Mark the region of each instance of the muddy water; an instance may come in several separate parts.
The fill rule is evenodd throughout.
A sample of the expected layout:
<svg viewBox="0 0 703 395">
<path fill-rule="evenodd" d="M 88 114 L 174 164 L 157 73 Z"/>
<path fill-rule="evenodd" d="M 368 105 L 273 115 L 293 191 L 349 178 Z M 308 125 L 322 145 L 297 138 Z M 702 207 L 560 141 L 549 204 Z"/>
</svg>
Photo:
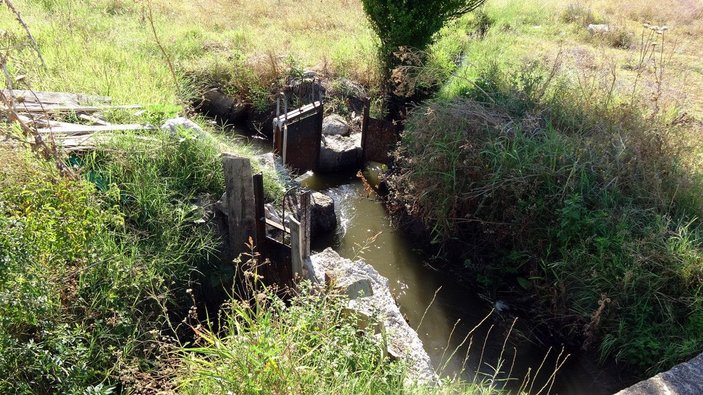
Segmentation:
<svg viewBox="0 0 703 395">
<path fill-rule="evenodd" d="M 621 380 L 615 372 L 599 368 L 592 356 L 564 351 L 558 346 L 551 348 L 530 338 L 528 323 L 517 322 L 514 326 L 509 307 L 502 302 L 479 296 L 476 291 L 432 267 L 424 252 L 390 222 L 382 203 L 373 196 L 367 196 L 362 184 L 353 174 L 326 176 L 315 175 L 304 182 L 304 187 L 323 192 L 334 199 L 339 222 L 336 233 L 314 241 L 312 248 L 318 252 L 331 245 L 341 256 L 352 259 L 363 259 L 389 280 L 391 290 L 408 322 L 418 333 L 438 373 L 445 377 L 459 377 L 468 381 L 490 381 L 497 387 L 513 392 L 519 389 L 535 394 L 597 395 L 614 393 L 630 384 L 631 380 Z M 247 137 L 247 141 L 254 150 L 260 153 L 271 152 L 271 142 L 255 137 Z M 567 362 L 557 368 L 568 353 Z"/>
<path fill-rule="evenodd" d="M 623 387 L 613 375 L 597 369 L 590 359 L 582 356 L 571 356 L 559 371 L 553 383 L 550 378 L 558 362 L 557 357 L 561 349 L 552 349 L 525 338 L 521 333 L 524 327 L 520 322 L 510 331 L 513 320 L 507 305 L 476 296 L 475 291 L 464 286 L 430 266 L 423 254 L 400 232 L 393 228 L 380 201 L 368 197 L 361 183 L 354 177 L 327 177 L 313 176 L 305 186 L 325 193 L 334 199 L 340 222 L 337 232 L 325 240 L 317 240 L 312 249 L 319 250 L 331 245 L 341 255 L 348 258 L 362 258 L 389 279 L 393 294 L 410 325 L 417 330 L 438 372 L 445 377 L 459 376 L 466 380 L 493 380 L 497 387 L 514 391 L 521 386 L 525 375 L 532 377 L 531 383 L 525 387 L 532 392 L 570 394 L 607 394 Z M 504 311 L 490 313 L 496 307 Z"/>
</svg>

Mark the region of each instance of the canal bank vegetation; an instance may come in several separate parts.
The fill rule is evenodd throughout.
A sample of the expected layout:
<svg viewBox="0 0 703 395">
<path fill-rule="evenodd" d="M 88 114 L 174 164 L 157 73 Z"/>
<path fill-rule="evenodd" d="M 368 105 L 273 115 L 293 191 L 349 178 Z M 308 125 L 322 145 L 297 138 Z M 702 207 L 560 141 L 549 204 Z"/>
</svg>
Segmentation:
<svg viewBox="0 0 703 395">
<path fill-rule="evenodd" d="M 175 333 L 172 321 L 186 315 L 190 300 L 185 290 L 214 264 L 218 243 L 213 232 L 202 225 L 203 209 L 195 203 L 206 194 L 217 194 L 223 190 L 216 145 L 194 140 L 179 142 L 176 136 L 156 133 L 149 142 L 127 136 L 100 153 L 67 159 L 82 175 L 78 178 L 69 178 L 58 173 L 55 164 L 38 158 L 26 149 L 2 147 L 3 166 L 0 170 L 0 251 L 2 258 L 0 285 L 0 392 L 7 393 L 106 393 L 117 388 L 127 389 L 145 384 L 156 371 L 169 368 L 161 362 L 172 342 L 167 339 L 186 332 Z"/>
<path fill-rule="evenodd" d="M 699 354 L 703 349 L 702 323 L 703 255 L 701 142 L 700 97 L 683 84 L 700 84 L 700 59 L 686 63 L 694 53 L 689 45 L 700 40 L 700 19 L 689 19 L 683 15 L 660 14 L 641 4 L 632 4 L 630 11 L 576 4 L 563 8 L 548 4 L 532 5 L 498 0 L 486 7 L 487 30 L 482 40 L 470 43 L 466 60 L 431 103 L 418 106 L 409 118 L 397 154 L 398 173 L 392 178 L 396 201 L 430 228 L 434 240 L 453 262 L 456 269 L 482 286 L 495 298 L 509 298 L 539 324 L 538 329 L 557 333 L 576 347 L 597 351 L 603 361 L 618 361 L 626 371 L 653 374 Z M 618 37 L 588 34 L 587 23 L 611 23 Z M 675 39 L 690 33 L 682 48 L 673 44 Z M 605 15 L 623 17 L 609 21 Z"/>
<path fill-rule="evenodd" d="M 459 262 L 489 289 L 512 289 L 514 294 L 533 295 L 539 320 L 552 328 L 564 324 L 564 334 L 642 371 L 659 369 L 700 351 L 699 255 L 697 146 L 691 137 L 696 121 L 664 103 L 679 98 L 677 82 L 639 79 L 653 76 L 651 64 L 621 63 L 614 93 L 603 89 L 597 71 L 610 70 L 603 59 L 623 60 L 643 49 L 638 21 L 661 12 L 637 1 L 621 8 L 564 7 L 547 0 L 534 4 L 496 0 L 480 13 L 459 19 L 437 33 L 415 82 L 440 91 L 440 100 L 412 116 L 401 150 L 403 200 L 434 229 L 438 241 L 451 248 L 457 240 L 466 253 Z M 221 315 L 222 331 L 198 326 L 192 316 L 206 323 L 203 308 L 192 310 L 194 292 L 198 303 L 207 284 L 220 282 L 202 273 L 232 274 L 216 260 L 218 246 L 212 230 L 203 224 L 209 204 L 223 192 L 218 155 L 224 148 L 249 155 L 240 144 L 217 138 L 201 138 L 185 131 L 173 134 L 151 131 L 125 135 L 96 154 L 66 159 L 79 176 L 69 179 L 22 147 L 0 145 L 0 392 L 39 393 L 187 391 L 219 388 L 218 378 L 231 380 L 249 366 L 258 373 L 241 383 L 253 392 L 273 391 L 272 384 L 323 391 L 325 384 L 342 392 L 372 389 L 400 392 L 405 369 L 380 357 L 378 344 L 363 336 L 352 336 L 354 324 L 341 315 L 336 297 L 303 295 L 286 306 L 269 293 L 247 307 L 235 300 Z M 182 111 L 206 89 L 217 87 L 253 106 L 263 106 L 283 79 L 311 68 L 326 76 L 348 78 L 366 85 L 370 92 L 381 92 L 377 44 L 359 1 L 335 0 L 220 2 L 13 0 L 31 30 L 47 65 L 44 69 L 15 17 L 0 3 L 0 45 L 17 87 L 108 95 L 118 104 L 143 104 L 146 111 L 137 114 L 119 111 L 104 113 L 108 121 L 158 124 Z M 668 58 L 665 75 L 689 73 L 684 85 L 700 87 L 700 64 L 695 52 L 701 19 L 681 7 L 681 12 L 664 15 L 680 24 L 665 34 L 685 45 Z M 572 75 L 553 65 L 561 47 L 573 47 L 572 61 L 593 74 Z M 621 91 L 637 80 L 640 94 L 661 86 L 658 110 Z M 607 20 L 625 20 L 621 32 L 598 36 L 586 33 L 584 24 Z M 491 391 L 482 387 L 452 382 L 427 392 Z M 218 357 L 231 358 L 213 380 L 208 369 Z M 359 355 L 332 355 L 326 347 L 333 341 Z M 269 199 L 277 199 L 283 190 L 270 176 L 266 191 Z M 690 114 L 700 114 L 701 96 L 687 96 Z M 320 378 L 292 367 L 292 362 L 323 372 Z M 10 125 L 1 125 L 2 134 L 17 134 Z M 409 195 L 424 185 L 419 201 Z M 326 364 L 340 366 L 337 376 Z M 466 120 L 481 119 L 481 128 Z M 246 359 L 249 352 L 265 359 Z M 181 346 L 194 341 L 193 351 Z"/>
<path fill-rule="evenodd" d="M 410 388 L 404 363 L 385 354 L 384 339 L 360 328 L 375 326 L 348 310 L 347 297 L 303 287 L 298 295 L 284 301 L 272 290 L 257 286 L 244 296 L 232 290 L 220 308 L 217 294 L 237 269 L 218 260 L 219 240 L 209 224 L 209 207 L 224 189 L 219 160 L 220 143 L 214 140 L 152 132 L 147 143 L 141 135 L 125 135 L 92 155 L 68 159 L 79 177 L 73 179 L 59 173 L 54 162 L 39 159 L 33 152 L 15 147 L 0 147 L 4 164 L 0 169 L 0 350 L 0 392 L 22 394 L 65 393 L 266 393 L 284 389 L 291 393 L 451 393 L 490 393 L 502 383 L 448 381 L 434 387 L 418 385 Z M 202 302 L 216 300 L 215 308 Z M 248 271 L 248 282 L 257 278 Z"/>
<path fill-rule="evenodd" d="M 188 111 L 187 105 L 207 77 L 225 70 L 228 88 L 246 98 L 245 83 L 266 92 L 269 70 L 277 77 L 300 69 L 299 65 L 334 64 L 335 73 L 358 79 L 373 78 L 376 65 L 374 45 L 357 3 L 342 1 L 330 21 L 326 3 L 308 2 L 317 12 L 301 13 L 297 3 L 287 2 L 284 23 L 269 23 L 282 13 L 255 1 L 228 8 L 218 2 L 190 3 L 111 1 L 81 2 L 58 0 L 36 2 L 13 0 L 30 29 L 47 67 L 42 66 L 28 36 L 2 2 L 0 6 L 2 62 L 16 88 L 109 95 L 115 104 L 142 104 L 144 111 L 105 111 L 102 115 L 109 122 L 134 122 L 158 128 L 104 138 L 95 153 L 59 157 L 72 171 L 61 174 L 53 158 L 45 160 L 23 144 L 22 132 L 10 123 L 0 123 L 0 345 L 0 392 L 21 394 L 64 393 L 163 393 L 232 390 L 220 387 L 208 368 L 221 361 L 223 379 L 236 380 L 236 387 L 250 393 L 279 391 L 278 385 L 315 392 L 404 391 L 407 373 L 401 363 L 385 356 L 376 340 L 358 331 L 357 321 L 341 313 L 342 299 L 333 296 L 301 294 L 287 305 L 268 291 L 249 305 L 236 298 L 221 310 L 204 308 L 222 289 L 223 278 L 231 278 L 234 268 L 218 259 L 219 240 L 209 222 L 212 205 L 224 189 L 219 156 L 222 150 L 252 156 L 240 142 L 230 140 L 201 121 L 205 133 L 190 130 L 162 131 L 157 127 L 165 120 Z M 416 388 L 417 392 L 491 391 L 471 384 L 453 383 L 431 388 Z M 264 171 L 268 200 L 279 199 L 284 191 L 274 176 Z M 252 23 L 255 35 L 231 21 Z M 325 39 L 312 38 L 311 32 L 320 32 Z M 208 329 L 216 321 L 223 329 Z"/>
</svg>

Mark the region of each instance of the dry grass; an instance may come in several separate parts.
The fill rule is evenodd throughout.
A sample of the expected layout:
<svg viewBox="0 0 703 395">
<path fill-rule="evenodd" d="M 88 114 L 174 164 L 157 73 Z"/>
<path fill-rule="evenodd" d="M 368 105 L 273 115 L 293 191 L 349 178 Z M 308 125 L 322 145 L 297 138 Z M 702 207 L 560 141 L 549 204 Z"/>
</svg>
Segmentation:
<svg viewBox="0 0 703 395">
<path fill-rule="evenodd" d="M 372 79 L 376 68 L 373 35 L 367 24 L 359 1 L 279 0 L 242 1 L 206 0 L 187 2 L 174 2 L 163 0 L 151 0 L 155 29 L 165 50 L 173 61 L 180 78 L 191 65 L 204 59 L 217 60 L 226 68 L 242 62 L 254 66 L 254 72 L 268 69 L 277 64 L 299 68 L 314 68 L 330 74 L 365 81 Z M 14 75 L 26 75 L 26 82 L 36 89 L 85 92 L 113 96 L 116 103 L 171 104 L 178 101 L 178 90 L 151 31 L 148 20 L 147 1 L 135 0 L 99 0 L 88 2 L 73 0 L 15 0 L 15 4 L 22 13 L 38 42 L 48 67 L 44 71 L 25 42 L 23 33 L 5 7 L 0 7 L 0 49 L 9 48 L 16 54 L 11 61 Z"/>
<path fill-rule="evenodd" d="M 654 83 L 642 83 L 643 79 L 653 81 L 654 70 L 653 62 L 646 62 L 643 68 L 637 68 L 644 22 L 670 28 L 665 34 L 663 88 L 659 101 L 662 108 L 676 108 L 703 119 L 703 50 L 703 4 L 690 0 L 671 0 L 663 3 L 640 0 L 628 2 L 616 2 L 601 0 L 562 2 L 555 0 L 542 0 L 535 2 L 521 2 L 514 0 L 495 0 L 487 3 L 487 13 L 497 21 L 485 41 L 469 46 L 470 56 L 479 64 L 485 62 L 485 58 L 491 57 L 501 63 L 520 63 L 526 58 L 543 63 L 553 60 L 561 52 L 563 65 L 575 75 L 582 73 L 601 73 L 605 79 L 615 70 L 618 82 L 626 91 L 630 91 L 636 79 L 640 80 L 638 89 L 640 94 L 647 98 L 651 97 L 655 88 Z M 591 35 L 586 28 L 588 23 L 606 23 L 610 25 L 611 32 L 603 35 Z M 573 9 L 577 9 L 579 18 L 573 18 Z"/>
</svg>

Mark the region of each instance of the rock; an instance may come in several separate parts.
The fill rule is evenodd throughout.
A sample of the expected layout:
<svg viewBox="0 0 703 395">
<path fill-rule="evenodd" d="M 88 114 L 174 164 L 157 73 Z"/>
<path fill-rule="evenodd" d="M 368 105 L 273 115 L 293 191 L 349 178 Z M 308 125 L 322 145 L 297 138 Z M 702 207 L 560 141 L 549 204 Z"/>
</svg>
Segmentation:
<svg viewBox="0 0 703 395">
<path fill-rule="evenodd" d="M 254 157 L 264 169 L 271 169 L 275 171 L 278 178 L 280 182 L 284 185 L 289 185 L 291 181 L 290 179 L 290 175 L 288 171 L 283 164 L 281 158 L 277 156 L 273 153 L 266 153 Z"/>
<path fill-rule="evenodd" d="M 346 78 L 341 78 L 331 82 L 331 89 L 332 93 L 338 95 L 348 98 L 363 99 L 367 97 L 368 93 L 364 87 L 359 83 L 353 81 Z"/>
<path fill-rule="evenodd" d="M 698 356 L 687 362 L 675 366 L 670 370 L 659 374 L 647 380 L 642 381 L 617 393 L 616 395 L 647 395 L 666 394 L 689 395 L 703 394 L 703 353 Z"/>
<path fill-rule="evenodd" d="M 609 32 L 610 29 L 608 24 L 590 24 L 587 26 L 587 30 L 592 34 L 600 34 Z"/>
<path fill-rule="evenodd" d="M 276 157 L 274 153 L 270 152 L 270 153 L 263 154 L 256 156 L 256 158 L 262 166 L 267 168 L 276 169 Z"/>
<path fill-rule="evenodd" d="M 337 219 L 333 199 L 319 192 L 314 192 L 311 197 L 311 203 L 312 207 L 311 214 L 311 236 L 313 239 L 322 234 L 335 231 L 337 224 Z"/>
<path fill-rule="evenodd" d="M 237 123 L 243 121 L 249 110 L 249 106 L 239 102 L 223 93 L 218 89 L 212 89 L 203 93 L 199 102 L 194 103 L 195 107 L 199 110 L 212 117 L 216 118 L 221 122 L 228 124 Z"/>
<path fill-rule="evenodd" d="M 215 204 L 215 209 L 217 210 L 224 215 L 227 215 L 228 213 L 227 197 L 226 193 L 227 192 L 223 193 L 221 197 Z"/>
<path fill-rule="evenodd" d="M 373 296 L 373 290 L 372 285 L 369 279 L 360 279 L 355 282 L 347 286 L 346 291 L 347 295 L 350 300 L 354 300 L 358 298 L 368 297 Z"/>
<path fill-rule="evenodd" d="M 268 203 L 264 205 L 265 216 L 267 220 L 268 219 L 278 223 L 282 223 L 282 221 L 280 215 L 272 204 Z"/>
<path fill-rule="evenodd" d="M 360 165 L 362 156 L 361 141 L 361 134 L 354 134 L 348 137 L 339 135 L 327 136 L 323 136 L 320 154 L 319 167 L 319 171 L 324 172 L 334 172 L 356 168 Z"/>
<path fill-rule="evenodd" d="M 333 115 L 328 116 L 323 119 L 322 130 L 322 135 L 340 135 L 345 136 L 349 135 L 351 130 L 349 125 L 343 117 L 334 113 Z"/>
<path fill-rule="evenodd" d="M 193 132 L 197 137 L 201 137 L 205 135 L 205 133 L 201 127 L 194 122 L 184 117 L 180 117 L 167 120 L 161 127 L 162 130 L 170 132 L 174 137 L 180 129 L 181 130 Z"/>
<path fill-rule="evenodd" d="M 367 317 L 378 317 L 386 334 L 388 354 L 406 360 L 408 367 L 408 374 L 405 385 L 411 386 L 417 383 L 432 385 L 438 383 L 438 377 L 434 371 L 430 358 L 424 349 L 422 342 L 416 333 L 405 320 L 394 300 L 388 285 L 388 279 L 382 276 L 370 265 L 362 261 L 353 262 L 348 259 L 342 258 L 333 250 L 329 248 L 323 252 L 313 255 L 306 264 L 306 269 L 310 277 L 319 284 L 324 284 L 326 277 L 333 278 L 332 285 L 348 292 L 352 290 L 360 291 L 368 287 L 372 292 L 368 295 L 362 296 L 357 294 L 356 298 L 349 301 L 349 308 L 362 314 Z"/>
<path fill-rule="evenodd" d="M 351 317 L 355 319 L 355 326 L 359 329 L 363 331 L 367 331 L 372 330 L 372 333 L 379 336 L 383 334 L 385 330 L 383 322 L 378 320 L 377 318 L 356 310 L 349 308 L 342 310 L 342 314 L 346 317 Z M 389 355 L 396 360 L 398 359 L 398 356 Z M 384 350 L 388 356 L 388 350 Z M 381 341 L 383 339 L 378 339 Z"/>
<path fill-rule="evenodd" d="M 363 120 L 362 116 L 358 115 L 352 114 L 352 119 L 350 123 L 350 127 L 353 133 L 362 131 L 362 126 Z"/>
</svg>

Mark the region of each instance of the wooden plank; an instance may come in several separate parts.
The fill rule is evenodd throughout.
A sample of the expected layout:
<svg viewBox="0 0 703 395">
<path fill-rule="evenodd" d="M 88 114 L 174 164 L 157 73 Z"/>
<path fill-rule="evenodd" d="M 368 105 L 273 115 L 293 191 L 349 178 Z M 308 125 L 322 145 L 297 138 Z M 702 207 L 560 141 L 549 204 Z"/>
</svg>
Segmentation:
<svg viewBox="0 0 703 395">
<path fill-rule="evenodd" d="M 123 109 L 141 109 L 143 106 L 135 105 L 105 106 L 92 106 L 70 105 L 51 105 L 41 106 L 34 104 L 30 105 L 16 104 L 14 110 L 18 112 L 35 113 L 79 112 L 92 113 L 106 110 Z"/>
<path fill-rule="evenodd" d="M 112 124 L 96 117 L 85 114 L 81 114 L 77 117 L 86 121 L 91 122 L 92 122 L 93 124 L 105 126 L 110 125 Z"/>
<path fill-rule="evenodd" d="M 322 102 L 316 100 L 316 102 L 309 104 L 287 113 L 274 118 L 273 123 L 274 127 L 281 127 L 284 123 L 293 121 L 306 115 L 310 115 L 317 112 L 318 108 L 322 106 Z"/>
<path fill-rule="evenodd" d="M 301 224 L 292 216 L 288 216 L 291 232 L 291 269 L 293 278 L 295 279 L 304 277 L 304 273 L 303 269 L 304 259 L 303 232 L 305 231 L 301 228 Z"/>
<path fill-rule="evenodd" d="M 299 214 L 301 229 L 301 251 L 303 259 L 310 256 L 310 252 L 311 238 L 310 234 L 311 230 L 311 219 L 312 205 L 311 198 L 312 192 L 305 190 L 300 197 L 300 203 Z"/>
<path fill-rule="evenodd" d="M 249 159 L 226 153 L 222 155 L 223 168 L 225 180 L 229 237 L 228 249 L 225 254 L 228 259 L 234 259 L 247 250 L 246 244 L 249 242 L 249 238 L 255 239 L 256 218 L 251 164 Z"/>
<path fill-rule="evenodd" d="M 67 124 L 49 128 L 47 127 L 38 129 L 39 134 L 60 134 L 75 135 L 102 132 L 127 131 L 142 130 L 149 130 L 154 128 L 152 126 L 136 124 L 118 125 L 88 125 Z"/>
<path fill-rule="evenodd" d="M 286 233 L 290 233 L 290 228 L 286 227 L 279 223 L 267 218 L 266 220 L 265 218 L 265 224 L 274 228 L 280 231 L 282 231 Z"/>
<path fill-rule="evenodd" d="M 77 93 L 51 92 L 41 91 L 19 90 L 13 90 L 11 91 L 6 89 L 2 92 L 7 96 L 13 96 L 18 102 L 31 103 L 56 104 L 73 104 L 77 105 L 84 104 L 107 104 L 111 103 L 112 97 L 92 95 Z"/>
</svg>

